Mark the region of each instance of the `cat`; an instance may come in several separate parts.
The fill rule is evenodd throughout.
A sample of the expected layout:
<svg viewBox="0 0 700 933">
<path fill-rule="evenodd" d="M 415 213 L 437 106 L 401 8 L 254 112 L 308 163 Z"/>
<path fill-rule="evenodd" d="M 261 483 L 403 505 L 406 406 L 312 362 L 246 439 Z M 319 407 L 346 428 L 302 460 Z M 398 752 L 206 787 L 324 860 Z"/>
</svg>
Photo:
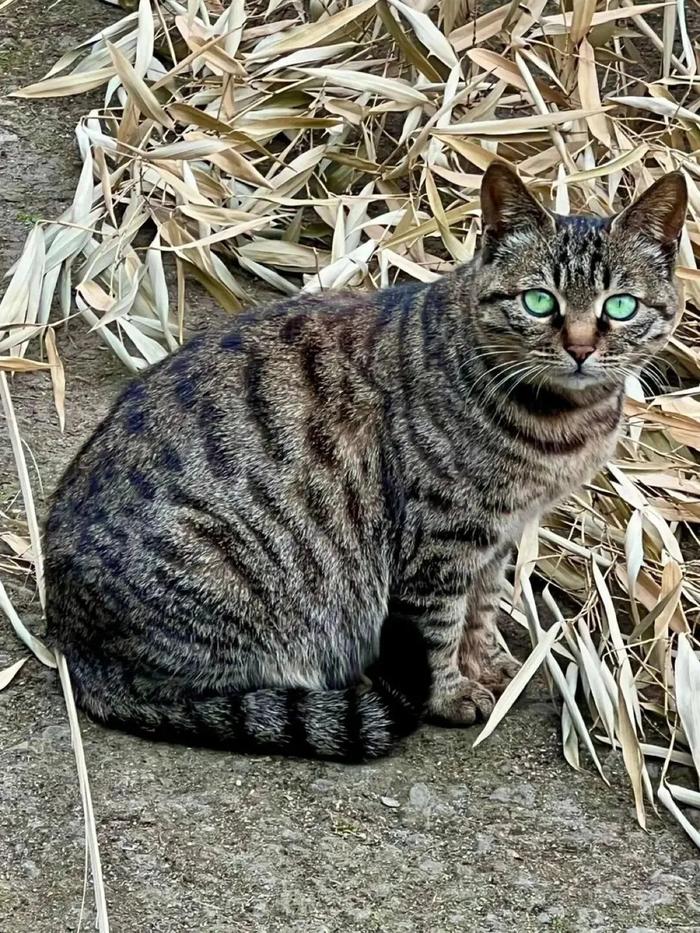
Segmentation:
<svg viewBox="0 0 700 933">
<path fill-rule="evenodd" d="M 385 754 L 423 719 L 466 726 L 488 715 L 518 666 L 496 641 L 499 598 L 509 554 L 525 523 L 589 480 L 613 452 L 622 416 L 624 380 L 665 344 L 680 313 L 673 267 L 686 212 L 686 184 L 680 172 L 664 175 L 632 205 L 612 218 L 557 215 L 542 207 L 507 164 L 494 160 L 482 178 L 482 249 L 471 262 L 431 283 L 299 297 L 238 316 L 226 329 L 198 336 L 130 383 L 68 468 L 52 500 L 45 531 L 47 623 L 51 643 L 65 654 L 79 706 L 101 723 L 149 736 L 250 752 L 283 753 L 358 762 Z"/>
</svg>

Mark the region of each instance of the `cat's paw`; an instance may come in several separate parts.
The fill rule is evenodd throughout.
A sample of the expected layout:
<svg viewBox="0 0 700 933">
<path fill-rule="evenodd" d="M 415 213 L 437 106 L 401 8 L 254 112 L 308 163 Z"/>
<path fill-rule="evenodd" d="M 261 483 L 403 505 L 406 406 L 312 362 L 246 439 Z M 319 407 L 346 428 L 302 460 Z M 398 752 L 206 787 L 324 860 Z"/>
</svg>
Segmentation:
<svg viewBox="0 0 700 933">
<path fill-rule="evenodd" d="M 478 677 L 479 682 L 496 696 L 500 696 L 521 668 L 521 664 L 517 659 L 506 653 L 502 651 L 490 658 L 488 664 L 480 669 Z"/>
<path fill-rule="evenodd" d="M 447 692 L 436 692 L 429 703 L 429 719 L 434 722 L 445 725 L 468 726 L 480 721 L 484 721 L 490 716 L 495 704 L 495 697 L 493 692 L 482 683 L 463 677 Z"/>
<path fill-rule="evenodd" d="M 489 652 L 487 657 L 477 660 L 473 657 L 460 657 L 460 668 L 462 675 L 479 683 L 490 691 L 497 697 L 501 695 L 520 669 L 521 665 L 519 661 L 504 651 L 499 646 Z"/>
<path fill-rule="evenodd" d="M 515 658 L 503 651 L 499 651 L 490 657 L 487 663 L 480 668 L 478 674 L 478 681 L 497 697 L 502 694 L 521 668 L 521 663 Z"/>
</svg>

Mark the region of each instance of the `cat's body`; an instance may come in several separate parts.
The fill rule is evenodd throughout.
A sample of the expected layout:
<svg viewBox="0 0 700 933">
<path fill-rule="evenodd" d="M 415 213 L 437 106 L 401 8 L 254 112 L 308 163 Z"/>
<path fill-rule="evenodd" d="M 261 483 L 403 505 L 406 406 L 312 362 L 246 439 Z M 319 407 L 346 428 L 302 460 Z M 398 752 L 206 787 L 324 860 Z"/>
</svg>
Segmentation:
<svg viewBox="0 0 700 933">
<path fill-rule="evenodd" d="M 66 473 L 54 500 L 45 535 L 49 635 L 66 656 L 79 703 L 100 720 L 147 733 L 255 750 L 278 750 L 354 760 L 384 753 L 396 738 L 414 728 L 424 710 L 443 722 L 466 723 L 488 713 L 514 667 L 495 647 L 495 620 L 504 563 L 525 522 L 587 480 L 613 451 L 622 409 L 621 375 L 542 379 L 545 366 L 565 366 L 548 346 L 536 367 L 513 360 L 530 341 L 518 314 L 503 311 L 523 289 L 542 287 L 544 249 L 552 266 L 549 286 L 569 302 L 567 333 L 581 329 L 582 314 L 615 279 L 610 258 L 622 255 L 607 229 L 561 222 L 558 244 L 570 254 L 563 267 L 552 265 L 553 245 L 540 236 L 521 241 L 526 226 L 508 220 L 507 205 L 484 205 L 493 232 L 480 259 L 433 284 L 295 300 L 239 318 L 228 331 L 199 337 L 129 386 Z M 659 336 L 645 328 L 651 350 L 667 337 L 676 308 L 668 251 L 636 274 L 656 298 Z M 586 259 L 575 250 L 581 239 L 590 246 Z M 627 366 L 639 365 L 630 351 Z"/>
</svg>

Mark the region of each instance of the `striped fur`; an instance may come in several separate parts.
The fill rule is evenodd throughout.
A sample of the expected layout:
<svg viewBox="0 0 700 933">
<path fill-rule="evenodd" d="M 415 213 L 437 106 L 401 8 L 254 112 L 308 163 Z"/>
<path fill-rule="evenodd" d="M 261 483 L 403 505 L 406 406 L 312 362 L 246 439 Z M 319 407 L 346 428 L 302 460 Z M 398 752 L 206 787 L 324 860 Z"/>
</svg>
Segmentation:
<svg viewBox="0 0 700 933">
<path fill-rule="evenodd" d="M 424 714 L 444 723 L 463 724 L 488 715 L 514 668 L 496 647 L 496 615 L 505 561 L 525 522 L 583 483 L 613 451 L 621 415 L 623 382 L 668 338 L 679 305 L 671 271 L 677 236 L 681 176 L 668 176 L 638 202 L 643 206 L 605 223 L 556 217 L 537 205 L 514 176 L 496 164 L 485 175 L 483 251 L 473 262 L 436 282 L 362 293 L 302 297 L 238 317 L 229 329 L 196 338 L 129 385 L 66 472 L 55 494 L 46 527 L 47 616 L 50 639 L 66 654 L 79 704 L 100 721 L 144 734 L 247 751 L 279 752 L 354 760 L 377 757 L 414 728 Z M 605 322 L 594 309 L 610 288 L 640 295 L 640 312 L 627 324 Z M 519 294 L 527 288 L 547 288 L 561 296 L 563 314 L 544 322 L 525 313 Z M 596 352 L 579 373 L 563 346 L 572 334 L 595 342 Z"/>
</svg>

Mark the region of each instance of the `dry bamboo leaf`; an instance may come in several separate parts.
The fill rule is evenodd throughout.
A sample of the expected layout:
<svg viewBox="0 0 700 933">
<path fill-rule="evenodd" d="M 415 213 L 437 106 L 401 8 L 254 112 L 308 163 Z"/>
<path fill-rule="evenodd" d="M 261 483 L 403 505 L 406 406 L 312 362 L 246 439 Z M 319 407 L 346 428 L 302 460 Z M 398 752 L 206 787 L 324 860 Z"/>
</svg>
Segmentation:
<svg viewBox="0 0 700 933">
<path fill-rule="evenodd" d="M 162 107 L 153 93 L 143 80 L 136 73 L 132 65 L 119 49 L 110 43 L 106 43 L 116 72 L 129 94 L 131 99 L 145 116 L 149 117 L 168 129 L 173 129 L 173 124 L 169 116 Z"/>
<path fill-rule="evenodd" d="M 0 370 L 12 372 L 28 372 L 51 369 L 50 364 L 21 357 L 0 355 Z"/>
<path fill-rule="evenodd" d="M 614 158 L 606 162 L 602 163 L 594 168 L 574 173 L 568 176 L 567 183 L 573 183 L 583 181 L 588 181 L 597 178 L 605 177 L 615 172 L 620 172 L 625 169 L 635 165 L 643 159 L 649 151 L 649 147 L 646 143 L 629 150 Z"/>
<path fill-rule="evenodd" d="M 229 56 L 233 57 L 238 50 L 243 34 L 247 16 L 245 6 L 245 0 L 231 0 L 230 4 L 224 11 L 214 25 L 214 32 L 223 36 L 224 49 Z"/>
<path fill-rule="evenodd" d="M 458 66 L 458 61 L 454 49 L 448 40 L 433 23 L 426 14 L 398 0 L 387 0 L 387 2 L 409 22 L 416 36 L 428 51 L 450 68 Z"/>
<path fill-rule="evenodd" d="M 700 122 L 700 116 L 687 108 L 663 98 L 633 96 L 607 97 L 609 102 L 623 106 L 644 110 L 674 119 L 682 118 L 696 124 Z"/>
<path fill-rule="evenodd" d="M 352 71 L 345 69 L 324 67 L 316 68 L 305 67 L 296 69 L 311 78 L 316 78 L 341 88 L 346 88 L 376 95 L 396 102 L 413 106 L 427 103 L 428 99 L 425 95 L 407 82 L 399 79 L 394 79 L 359 71 Z"/>
<path fill-rule="evenodd" d="M 10 94 L 10 96 L 30 99 L 52 97 L 72 96 L 85 93 L 103 85 L 113 77 L 115 72 L 113 67 L 109 67 L 79 74 L 72 74 L 55 77 L 32 84 Z"/>
<path fill-rule="evenodd" d="M 449 38 L 454 49 L 458 52 L 471 47 L 481 45 L 500 32 L 513 3 L 508 3 L 484 14 L 473 21 L 467 23 L 450 33 Z"/>
<path fill-rule="evenodd" d="M 581 51 L 580 43 L 585 37 L 591 26 L 595 12 L 597 0 L 580 0 L 573 6 L 573 16 L 569 36 L 571 41 L 574 46 L 579 45 L 579 51 Z"/>
<path fill-rule="evenodd" d="M 611 148 L 611 140 L 606 117 L 603 113 L 598 84 L 594 51 L 591 44 L 583 37 L 579 46 L 578 88 L 581 106 L 591 113 L 585 118 L 592 134 L 609 149 Z"/>
<path fill-rule="evenodd" d="M 306 65 L 328 60 L 335 60 L 356 49 L 358 44 L 354 42 L 346 42 L 336 44 L 326 45 L 315 48 L 303 48 L 279 59 L 276 59 L 261 67 L 257 68 L 255 73 L 257 78 L 269 72 L 274 72 L 278 73 L 286 68 L 292 68 L 297 65 Z"/>
<path fill-rule="evenodd" d="M 554 642 L 561 632 L 561 623 L 557 622 L 544 633 L 542 637 L 498 700 L 488 720 L 472 746 L 474 748 L 483 742 L 494 730 L 523 691 L 545 659 L 550 651 Z"/>
<path fill-rule="evenodd" d="M 679 633 L 677 644 L 677 655 L 675 669 L 676 704 L 683 729 L 688 742 L 698 778 L 700 778 L 700 661 L 693 650 L 689 636 L 685 633 Z"/>
<path fill-rule="evenodd" d="M 514 168 L 511 163 L 494 153 L 486 149 L 477 143 L 462 139 L 456 136 L 443 135 L 436 131 L 433 136 L 442 141 L 480 169 L 484 170 L 494 161 L 504 162 Z"/>
<path fill-rule="evenodd" d="M 0 334 L 2 334 L 3 325 L 26 320 L 30 296 L 33 292 L 33 285 L 43 273 L 45 261 L 45 246 L 42 228 L 37 224 L 32 230 L 28 237 L 19 260 L 16 264 L 14 273 L 0 303 Z"/>
<path fill-rule="evenodd" d="M 99 933 L 109 933 L 109 923 L 96 827 L 82 740 L 68 668 L 64 656 L 56 652 L 56 662 L 67 711 L 71 734 L 71 741 L 75 757 L 84 816 L 86 838 L 95 897 L 97 926 Z"/>
<path fill-rule="evenodd" d="M 674 799 L 686 805 L 696 808 L 700 808 L 700 792 L 692 790 L 688 788 L 679 785 L 673 784 L 667 781 L 666 784 Z"/>
<path fill-rule="evenodd" d="M 95 314 L 89 309 L 84 301 L 80 297 L 76 297 L 76 303 L 82 315 L 91 326 L 92 329 L 97 331 L 102 338 L 112 350 L 120 361 L 132 372 L 138 372 L 146 367 L 143 360 L 133 357 L 127 350 L 122 342 L 107 328 L 96 328 L 100 321 Z"/>
<path fill-rule="evenodd" d="M 470 59 L 486 71 L 490 72 L 513 86 L 525 91 L 529 90 L 527 85 L 516 64 L 510 61 L 503 56 L 488 49 L 472 48 L 467 54 Z M 565 98 L 558 92 L 550 88 L 540 80 L 536 80 L 537 86 L 543 98 L 551 102 L 555 102 L 561 106 L 565 106 Z"/>
<path fill-rule="evenodd" d="M 137 24 L 137 36 L 136 53 L 134 65 L 134 71 L 138 78 L 143 79 L 152 60 L 154 49 L 154 21 L 152 13 L 150 0 L 139 0 Z"/>
<path fill-rule="evenodd" d="M 596 562 L 592 560 L 591 565 L 592 575 L 603 605 L 607 625 L 618 665 L 620 669 L 619 682 L 619 687 L 624 701 L 627 705 L 629 716 L 634 725 L 641 727 L 642 720 L 637 693 L 634 687 L 634 678 L 630 661 L 622 635 L 614 605 L 613 599 L 604 577 Z"/>
<path fill-rule="evenodd" d="M 671 64 L 675 34 L 677 13 L 675 3 L 666 3 L 664 7 L 663 16 L 663 23 L 662 38 L 663 46 L 662 73 L 664 77 L 669 77 L 671 70 Z"/>
<path fill-rule="evenodd" d="M 43 643 L 28 631 L 17 614 L 0 579 L 0 608 L 5 614 L 18 637 L 43 664 L 51 668 L 56 666 L 53 655 Z"/>
<path fill-rule="evenodd" d="M 624 763 L 631 781 L 634 797 L 637 820 L 641 828 L 646 829 L 646 816 L 644 806 L 643 776 L 644 762 L 632 719 L 629 713 L 625 699 L 621 694 L 618 702 L 619 732 Z"/>
<path fill-rule="evenodd" d="M 155 149 L 147 150 L 142 153 L 143 158 L 153 161 L 174 160 L 198 160 L 215 153 L 230 149 L 234 144 L 233 140 L 225 139 L 219 139 L 202 135 L 159 147 Z"/>
<path fill-rule="evenodd" d="M 6 376 L 4 371 L 0 371 L 0 397 L 5 415 L 6 422 L 23 500 L 29 533 L 35 560 L 37 587 L 42 608 L 45 604 L 45 595 L 41 539 L 27 467 L 11 396 Z M 32 642 L 27 644 L 36 653 Z"/>
<path fill-rule="evenodd" d="M 360 17 L 376 6 L 377 0 L 365 0 L 315 23 L 294 28 L 286 34 L 276 37 L 274 41 L 262 43 L 248 57 L 249 61 L 264 59 L 289 53 L 301 48 L 309 48 L 325 41 L 345 29 Z"/>
<path fill-rule="evenodd" d="M 438 280 L 440 275 L 424 268 L 414 261 L 387 248 L 382 248 L 381 253 L 392 265 L 419 281 L 430 282 Z"/>
<path fill-rule="evenodd" d="M 563 703 L 561 714 L 562 742 L 563 753 L 566 760 L 574 770 L 580 770 L 579 743 L 568 706 Z M 572 696 L 575 696 L 578 683 L 578 667 L 575 662 L 570 662 L 567 667 L 566 674 L 566 682 Z"/>
<path fill-rule="evenodd" d="M 443 243 L 455 260 L 460 263 L 468 261 L 468 256 L 463 246 L 452 232 L 436 186 L 431 171 L 426 168 L 425 179 L 427 197 Z"/>
<path fill-rule="evenodd" d="M 222 48 L 223 38 L 219 39 L 206 34 L 193 22 L 188 22 L 187 17 L 177 16 L 175 21 L 181 35 L 198 60 L 203 60 L 214 73 L 220 75 L 231 75 L 241 78 L 246 78 L 246 73 L 241 63 L 233 57 Z"/>
<path fill-rule="evenodd" d="M 441 79 L 440 73 L 423 53 L 418 44 L 414 42 L 397 18 L 392 14 L 389 8 L 388 0 L 378 0 L 377 7 L 377 13 L 389 35 L 393 38 L 405 59 L 409 62 L 429 81 L 439 83 Z"/>
<path fill-rule="evenodd" d="M 514 579 L 513 602 L 518 603 L 522 582 L 531 576 L 539 556 L 539 518 L 528 521 L 524 528 L 519 543 Z"/>
<path fill-rule="evenodd" d="M 53 328 L 49 328 L 46 333 L 45 338 L 48 360 L 50 364 L 54 401 L 59 421 L 60 430 L 63 432 L 65 427 L 65 377 L 63 365 L 57 350 L 55 338 L 55 334 Z"/>
<path fill-rule="evenodd" d="M 700 832 L 690 822 L 684 815 L 675 802 L 673 797 L 665 783 L 662 783 L 659 787 L 657 793 L 660 801 L 676 819 L 697 847 L 700 848 Z"/>
<path fill-rule="evenodd" d="M 186 258 L 186 250 L 206 246 L 229 239 L 269 226 L 270 222 L 267 217 L 253 217 L 244 221 L 222 229 L 203 238 L 188 241 L 175 246 L 159 246 L 160 252 L 166 252 L 175 251 Z"/>
<path fill-rule="evenodd" d="M 451 134 L 460 135 L 492 135 L 497 136 L 504 135 L 522 134 L 563 124 L 571 123 L 591 116 L 593 112 L 589 110 L 570 110 L 561 112 L 549 112 L 545 114 L 535 114 L 523 117 L 453 124 L 440 130 L 438 136 Z M 599 113 L 611 110 L 610 106 L 602 106 Z"/>
<path fill-rule="evenodd" d="M 548 660 L 548 670 L 569 710 L 574 728 L 585 745 L 603 781 L 607 784 L 610 784 L 603 771 L 601 763 L 593 745 L 581 713 L 576 703 L 575 698 L 567 683 L 566 678 L 557 661 L 550 656 Z M 548 585 L 543 593 L 544 601 L 560 625 L 565 629 L 565 621 L 560 610 L 553 597 Z M 523 595 L 528 617 L 531 619 L 536 616 L 536 607 L 529 580 L 523 580 Z"/>
<path fill-rule="evenodd" d="M 636 623 L 640 623 L 636 601 L 636 585 L 643 562 L 642 517 L 640 510 L 635 510 L 628 523 L 625 535 L 625 549 L 628 592 L 630 596 L 632 612 Z"/>
<path fill-rule="evenodd" d="M 664 7 L 665 3 L 650 3 L 609 9 L 595 13 L 591 16 L 589 26 L 597 26 L 620 19 L 643 15 Z M 565 12 L 567 13 L 549 15 L 542 18 L 541 22 L 544 27 L 557 27 L 563 31 L 570 31 L 577 12 Z"/>
<path fill-rule="evenodd" d="M 4 690 L 13 680 L 20 671 L 28 659 L 28 657 L 24 657 L 19 660 L 4 670 L 0 671 L 0 691 Z"/>
<path fill-rule="evenodd" d="M 605 679 L 602 669 L 602 661 L 581 636 L 581 622 L 577 636 L 578 655 L 586 677 L 597 712 L 609 738 L 613 741 L 615 734 L 615 709 L 605 684 Z"/>
</svg>

